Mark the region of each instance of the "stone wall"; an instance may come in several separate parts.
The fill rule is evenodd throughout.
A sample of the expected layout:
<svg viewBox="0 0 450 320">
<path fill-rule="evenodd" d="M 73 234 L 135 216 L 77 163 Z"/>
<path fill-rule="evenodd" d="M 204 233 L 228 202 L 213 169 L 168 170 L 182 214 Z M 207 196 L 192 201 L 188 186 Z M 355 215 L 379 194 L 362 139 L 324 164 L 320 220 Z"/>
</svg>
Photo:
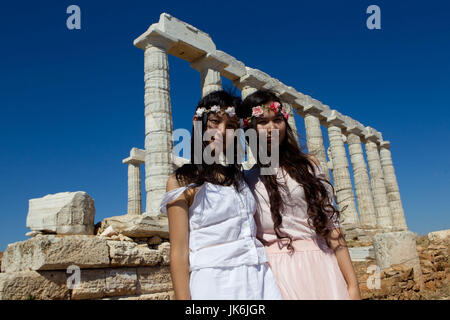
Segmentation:
<svg viewBox="0 0 450 320">
<path fill-rule="evenodd" d="M 0 300 L 49 299 L 53 300 L 108 299 L 136 299 L 140 300 L 165 299 L 172 299 L 173 295 L 169 264 L 169 242 L 157 236 L 146 238 L 124 238 L 124 240 L 113 240 L 109 237 L 100 236 L 62 235 L 38 235 L 28 240 L 10 244 L 3 256 L 0 277 Z M 79 283 L 76 279 L 74 269 L 79 268 Z"/>
<path fill-rule="evenodd" d="M 371 284 L 375 283 L 368 278 L 375 275 L 375 270 L 376 260 L 368 258 L 364 261 L 352 261 L 359 281 L 361 293 L 363 299 L 383 300 L 409 300 L 413 299 L 422 300 L 428 299 L 439 300 L 450 300 L 450 265 L 449 258 L 450 254 L 449 243 L 449 238 L 436 236 L 432 232 L 430 235 L 421 237 L 416 239 L 418 253 L 421 269 L 423 285 L 418 281 L 414 274 L 414 267 L 409 264 L 396 264 L 380 271 L 380 284 L 379 289 L 371 289 Z"/>
</svg>

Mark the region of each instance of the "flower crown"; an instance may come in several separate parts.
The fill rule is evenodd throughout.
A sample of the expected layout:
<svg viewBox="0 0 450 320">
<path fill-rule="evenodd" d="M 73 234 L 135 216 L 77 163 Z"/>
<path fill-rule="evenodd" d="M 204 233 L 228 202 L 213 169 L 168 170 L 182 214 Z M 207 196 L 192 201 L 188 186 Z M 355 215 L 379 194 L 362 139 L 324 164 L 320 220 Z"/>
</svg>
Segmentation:
<svg viewBox="0 0 450 320">
<path fill-rule="evenodd" d="M 202 117 L 203 113 L 208 112 L 213 112 L 217 113 L 220 112 L 221 108 L 220 106 L 216 105 L 213 106 L 209 108 L 202 107 L 197 109 L 193 119 L 195 121 L 200 117 Z M 228 107 L 223 111 L 226 113 L 231 117 L 235 116 L 235 108 L 233 107 Z"/>
<path fill-rule="evenodd" d="M 286 120 L 287 121 L 289 117 L 288 113 L 286 112 L 279 102 L 273 102 L 267 107 L 266 105 L 256 106 L 252 108 L 252 115 L 246 118 L 240 119 L 241 128 L 243 128 L 249 126 L 251 122 L 253 117 L 259 117 L 264 114 L 264 112 L 263 108 L 267 109 L 267 108 L 271 109 L 275 114 L 279 111 L 281 112 Z"/>
</svg>

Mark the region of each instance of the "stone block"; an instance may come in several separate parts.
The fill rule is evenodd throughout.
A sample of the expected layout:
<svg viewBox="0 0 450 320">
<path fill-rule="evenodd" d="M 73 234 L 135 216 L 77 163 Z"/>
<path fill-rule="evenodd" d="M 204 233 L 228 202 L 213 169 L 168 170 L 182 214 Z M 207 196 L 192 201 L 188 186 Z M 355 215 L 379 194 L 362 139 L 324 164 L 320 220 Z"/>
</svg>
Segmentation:
<svg viewBox="0 0 450 320">
<path fill-rule="evenodd" d="M 164 217 L 157 217 L 144 214 L 145 215 L 128 215 L 116 216 L 104 219 L 102 222 L 101 230 L 106 230 L 107 227 L 112 226 L 115 231 L 129 237 L 135 238 L 142 237 L 151 237 L 157 235 L 162 238 L 169 239 L 168 219 Z"/>
<path fill-rule="evenodd" d="M 415 233 L 408 231 L 400 231 L 398 232 L 391 232 L 375 235 L 373 238 L 373 243 L 377 265 L 383 270 L 395 264 L 404 264 L 413 267 L 415 280 L 422 281 L 422 273 L 419 259 L 416 247 Z"/>
<path fill-rule="evenodd" d="M 108 240 L 107 242 L 110 249 L 110 259 L 111 266 L 125 266 L 129 267 L 134 266 L 155 266 L 162 260 L 162 256 L 158 250 L 153 249 L 149 248 L 147 244 L 138 244 L 134 242 L 124 241 L 118 241 Z"/>
<path fill-rule="evenodd" d="M 92 235 L 94 232 L 94 224 L 95 210 L 94 201 L 86 192 L 80 191 L 75 192 L 63 192 L 54 194 L 50 194 L 43 197 L 29 200 L 29 209 L 25 225 L 33 231 L 37 231 L 49 233 L 66 234 L 71 234 Z"/>
<path fill-rule="evenodd" d="M 167 291 L 172 290 L 172 284 L 170 270 L 169 266 L 159 266 L 157 267 L 145 267 L 137 268 L 138 279 L 139 283 L 139 293 L 143 294 L 163 292 Z"/>
<path fill-rule="evenodd" d="M 63 271 L 21 271 L 23 272 L 9 273 L 0 273 L 0 300 L 70 300 L 70 292 L 66 285 L 67 277 L 66 273 Z"/>
<path fill-rule="evenodd" d="M 99 268 L 109 266 L 109 248 L 105 239 L 94 236 L 80 235 L 76 236 L 50 235 L 39 235 L 28 240 L 9 244 L 3 258 L 2 268 L 2 272 L 12 272 L 38 270 L 64 270 L 71 265 L 75 265 L 81 268 Z"/>
</svg>

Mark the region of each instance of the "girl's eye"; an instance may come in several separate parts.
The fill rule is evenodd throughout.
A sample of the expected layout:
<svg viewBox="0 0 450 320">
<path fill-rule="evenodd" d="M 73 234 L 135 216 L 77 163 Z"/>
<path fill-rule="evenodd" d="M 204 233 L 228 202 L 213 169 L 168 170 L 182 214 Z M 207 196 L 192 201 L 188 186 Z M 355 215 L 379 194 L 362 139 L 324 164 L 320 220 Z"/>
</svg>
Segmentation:
<svg viewBox="0 0 450 320">
<path fill-rule="evenodd" d="M 209 120 L 210 122 L 214 124 L 218 124 L 220 122 L 217 120 L 211 119 L 213 120 Z"/>
</svg>

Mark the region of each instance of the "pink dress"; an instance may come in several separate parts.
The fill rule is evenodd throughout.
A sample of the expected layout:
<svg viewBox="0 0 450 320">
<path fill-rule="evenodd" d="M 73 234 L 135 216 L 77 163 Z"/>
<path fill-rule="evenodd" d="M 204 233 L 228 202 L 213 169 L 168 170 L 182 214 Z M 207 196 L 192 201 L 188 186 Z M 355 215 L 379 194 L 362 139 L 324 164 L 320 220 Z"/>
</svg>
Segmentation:
<svg viewBox="0 0 450 320">
<path fill-rule="evenodd" d="M 280 229 L 283 234 L 289 234 L 293 240 L 292 245 L 295 250 L 292 255 L 287 248 L 288 239 L 279 240 L 274 231 L 267 191 L 259 175 L 259 167 L 255 166 L 250 170 L 245 172 L 247 182 L 255 197 L 257 204 L 255 219 L 257 227 L 257 237 L 262 240 L 265 246 L 270 265 L 284 300 L 344 300 L 349 299 L 346 282 L 339 267 L 336 256 L 323 239 L 319 238 L 313 229 L 307 223 L 307 205 L 303 188 L 282 169 L 277 169 L 277 177 L 281 183 L 285 183 L 289 191 L 289 195 L 280 188 L 284 209 Z M 315 174 L 324 179 L 326 179 L 320 167 L 315 167 Z M 340 227 L 339 221 L 336 219 L 330 222 L 331 227 Z M 325 184 L 330 194 L 332 189 Z"/>
</svg>

